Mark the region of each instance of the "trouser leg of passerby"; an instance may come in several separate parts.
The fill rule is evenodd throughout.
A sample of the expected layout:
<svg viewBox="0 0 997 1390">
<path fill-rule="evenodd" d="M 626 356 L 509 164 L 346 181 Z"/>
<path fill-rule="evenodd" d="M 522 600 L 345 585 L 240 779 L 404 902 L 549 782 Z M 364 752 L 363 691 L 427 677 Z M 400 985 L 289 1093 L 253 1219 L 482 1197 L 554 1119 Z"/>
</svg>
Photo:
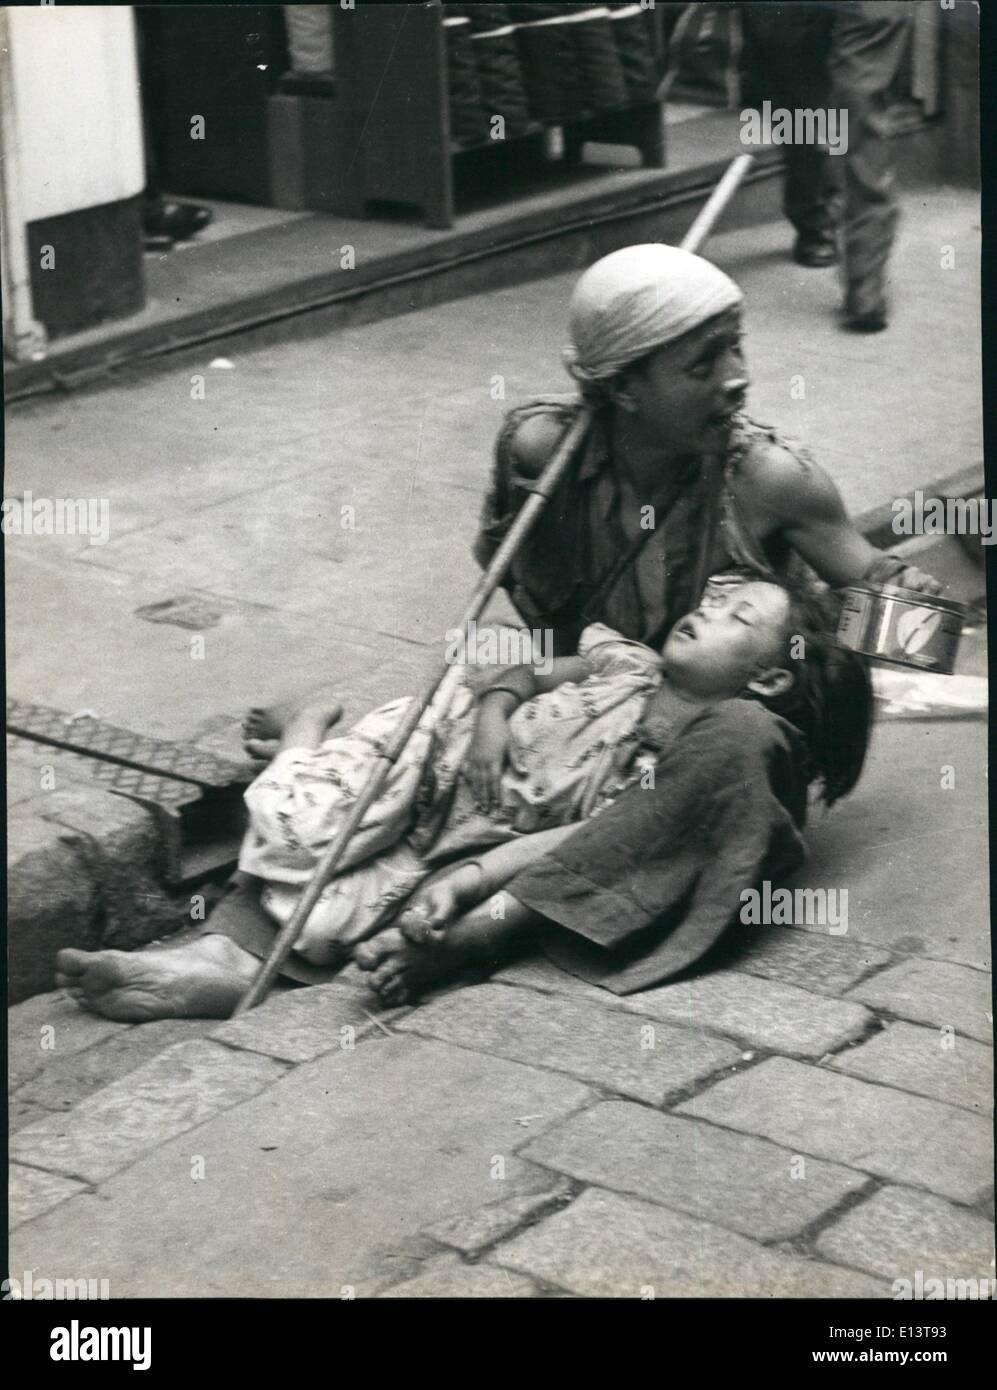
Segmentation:
<svg viewBox="0 0 997 1390">
<path fill-rule="evenodd" d="M 797 3 L 789 5 L 744 5 L 741 17 L 745 42 L 746 83 L 752 102 L 771 101 L 773 109 L 810 109 L 825 106 L 829 98 L 828 51 L 831 17 L 828 5 Z M 798 234 L 793 256 L 804 265 L 828 265 L 836 259 L 835 233 L 838 217 L 837 178 L 825 149 L 814 144 L 786 145 L 782 209 Z"/>
<path fill-rule="evenodd" d="M 786 146 L 785 159 L 783 204 L 785 215 L 798 232 L 794 256 L 800 264 L 817 265 L 831 265 L 837 258 L 836 242 L 839 204 L 838 183 L 834 176 L 834 169 L 825 149 L 819 146 L 802 144 Z"/>
<path fill-rule="evenodd" d="M 908 15 L 903 5 L 862 0 L 837 7 L 834 12 L 830 62 L 833 105 L 848 111 L 848 152 L 841 158 L 844 189 L 844 213 L 842 240 L 846 322 L 851 327 L 869 332 L 886 326 L 886 272 L 899 214 L 894 195 L 893 151 L 889 134 L 887 94 L 904 57 L 909 34 Z"/>
</svg>

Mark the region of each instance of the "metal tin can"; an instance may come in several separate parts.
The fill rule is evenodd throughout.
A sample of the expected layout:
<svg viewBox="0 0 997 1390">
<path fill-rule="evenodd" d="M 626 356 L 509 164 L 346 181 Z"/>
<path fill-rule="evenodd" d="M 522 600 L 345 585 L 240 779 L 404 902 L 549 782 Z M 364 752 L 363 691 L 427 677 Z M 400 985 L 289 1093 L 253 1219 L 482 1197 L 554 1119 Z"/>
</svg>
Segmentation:
<svg viewBox="0 0 997 1390">
<path fill-rule="evenodd" d="M 837 628 L 837 640 L 840 645 L 882 662 L 934 672 L 952 673 L 967 609 L 963 604 L 895 586 L 852 585 L 842 590 L 844 600 Z"/>
</svg>

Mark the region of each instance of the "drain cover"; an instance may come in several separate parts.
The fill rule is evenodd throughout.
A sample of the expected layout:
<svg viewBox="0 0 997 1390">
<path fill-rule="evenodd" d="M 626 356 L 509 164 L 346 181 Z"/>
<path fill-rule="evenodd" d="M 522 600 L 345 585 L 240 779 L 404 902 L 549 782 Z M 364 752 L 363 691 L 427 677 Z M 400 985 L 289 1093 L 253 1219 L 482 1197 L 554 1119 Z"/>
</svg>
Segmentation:
<svg viewBox="0 0 997 1390">
<path fill-rule="evenodd" d="M 183 884 L 235 863 L 243 827 L 242 790 L 256 773 L 250 767 L 223 759 L 198 747 L 148 737 L 104 722 L 88 714 L 74 716 L 50 707 L 12 700 L 7 703 L 7 728 L 12 751 L 29 744 L 44 746 L 46 756 L 73 781 L 88 783 L 138 801 L 157 813 L 165 844 L 170 878 Z"/>
<path fill-rule="evenodd" d="M 7 729 L 21 736 L 106 760 L 110 762 L 152 772 L 205 786 L 220 787 L 251 781 L 251 774 L 242 765 L 224 760 L 195 746 L 150 738 L 105 722 L 87 714 L 73 715 L 45 706 L 10 700 L 7 704 Z"/>
</svg>

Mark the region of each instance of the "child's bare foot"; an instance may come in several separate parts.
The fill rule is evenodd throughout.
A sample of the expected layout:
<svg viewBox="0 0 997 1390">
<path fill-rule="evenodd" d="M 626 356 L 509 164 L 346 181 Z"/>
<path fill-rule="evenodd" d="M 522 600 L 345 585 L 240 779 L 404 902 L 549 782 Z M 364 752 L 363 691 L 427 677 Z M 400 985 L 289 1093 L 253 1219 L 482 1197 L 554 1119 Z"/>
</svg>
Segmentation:
<svg viewBox="0 0 997 1390">
<path fill-rule="evenodd" d="M 82 1007 L 118 1021 L 141 1022 L 170 1017 L 229 1017 L 259 970 L 261 962 L 225 936 L 212 933 L 181 947 L 129 952 L 110 950 L 91 952 L 70 948 L 59 951 L 56 960 L 56 980 Z"/>
<path fill-rule="evenodd" d="M 481 900 L 484 875 L 479 863 L 473 861 L 458 866 L 447 874 L 418 889 L 412 896 L 398 915 L 395 925 L 413 941 L 422 941 L 430 933 L 437 932 Z"/>
<path fill-rule="evenodd" d="M 249 710 L 243 721 L 243 731 L 248 737 L 266 740 L 275 740 L 279 738 L 287 722 L 301 707 L 302 701 L 287 700 L 279 702 L 267 707 L 254 707 Z"/>
<path fill-rule="evenodd" d="M 278 743 L 291 727 L 303 724 L 308 731 L 317 730 L 319 738 L 342 716 L 342 705 L 330 696 L 307 701 L 283 701 L 268 707 L 252 707 L 243 721 L 244 747 L 251 756 L 270 760 L 278 750 Z"/>
</svg>

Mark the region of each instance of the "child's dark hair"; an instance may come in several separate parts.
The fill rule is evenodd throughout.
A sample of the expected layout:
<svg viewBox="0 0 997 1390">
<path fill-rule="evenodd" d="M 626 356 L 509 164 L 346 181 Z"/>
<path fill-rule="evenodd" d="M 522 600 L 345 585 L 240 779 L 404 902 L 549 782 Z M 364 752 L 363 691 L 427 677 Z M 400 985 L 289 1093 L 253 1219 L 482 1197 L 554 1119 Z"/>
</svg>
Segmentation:
<svg viewBox="0 0 997 1390">
<path fill-rule="evenodd" d="M 784 650 L 787 668 L 795 675 L 790 690 L 775 697 L 753 696 L 793 725 L 803 734 L 811 762 L 809 780 L 820 784 L 819 796 L 828 807 L 853 789 L 862 773 L 873 721 L 873 693 L 868 661 L 858 653 L 838 647 L 834 641 L 840 602 L 834 595 L 786 586 L 791 600 Z"/>
</svg>

